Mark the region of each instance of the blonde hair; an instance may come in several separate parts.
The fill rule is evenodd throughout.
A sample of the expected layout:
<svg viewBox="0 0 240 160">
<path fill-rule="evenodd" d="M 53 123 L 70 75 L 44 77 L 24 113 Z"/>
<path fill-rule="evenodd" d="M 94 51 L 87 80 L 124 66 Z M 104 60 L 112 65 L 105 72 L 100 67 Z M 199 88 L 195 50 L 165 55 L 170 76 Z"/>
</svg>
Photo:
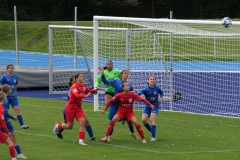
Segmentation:
<svg viewBox="0 0 240 160">
<path fill-rule="evenodd" d="M 4 101 L 6 97 L 6 94 L 2 91 L 0 91 L 0 102 Z"/>
<path fill-rule="evenodd" d="M 2 90 L 4 93 L 8 93 L 11 89 L 9 85 L 8 84 L 4 84 L 3 86 L 2 84 Z"/>
</svg>

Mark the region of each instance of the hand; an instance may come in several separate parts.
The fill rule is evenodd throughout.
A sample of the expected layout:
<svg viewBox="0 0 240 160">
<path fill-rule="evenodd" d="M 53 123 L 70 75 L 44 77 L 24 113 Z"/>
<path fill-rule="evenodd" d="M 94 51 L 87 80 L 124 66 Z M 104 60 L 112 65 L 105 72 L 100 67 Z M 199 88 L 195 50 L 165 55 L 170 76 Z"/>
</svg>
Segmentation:
<svg viewBox="0 0 240 160">
<path fill-rule="evenodd" d="M 155 108 L 153 105 L 149 106 L 153 109 Z"/>
<path fill-rule="evenodd" d="M 18 119 L 15 115 L 13 119 L 15 121 L 17 121 Z"/>
<path fill-rule="evenodd" d="M 102 74 L 104 74 L 104 69 L 102 67 L 98 67 L 99 72 Z"/>
<path fill-rule="evenodd" d="M 85 95 L 86 98 L 90 96 L 91 95 L 91 91 L 90 93 L 89 91 L 87 95 Z"/>
<path fill-rule="evenodd" d="M 104 110 L 102 110 L 102 114 L 105 114 L 106 111 Z"/>
<path fill-rule="evenodd" d="M 159 97 L 158 100 L 160 102 L 164 101 L 163 100 L 163 99 Z"/>
</svg>

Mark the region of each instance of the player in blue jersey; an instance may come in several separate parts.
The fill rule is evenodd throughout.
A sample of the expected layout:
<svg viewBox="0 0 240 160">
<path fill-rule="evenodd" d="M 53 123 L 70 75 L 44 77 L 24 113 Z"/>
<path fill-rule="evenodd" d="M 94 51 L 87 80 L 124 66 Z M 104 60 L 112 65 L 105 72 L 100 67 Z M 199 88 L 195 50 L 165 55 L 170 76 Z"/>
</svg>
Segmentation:
<svg viewBox="0 0 240 160">
<path fill-rule="evenodd" d="M 127 82 L 128 76 L 128 71 L 126 70 L 122 70 L 121 73 L 121 78 L 119 81 L 118 79 L 114 80 L 107 80 L 104 73 L 104 69 L 100 67 L 99 66 L 99 71 L 102 75 L 102 80 L 104 84 L 110 85 L 114 87 L 115 88 L 114 92 L 114 96 L 118 94 L 118 93 L 123 91 L 122 88 L 122 84 L 125 82 Z M 119 102 L 113 102 L 115 103 L 111 103 L 109 111 L 109 115 L 108 118 L 110 122 L 114 116 L 117 112 L 119 106 Z M 133 138 L 137 140 L 138 138 L 134 133 L 134 131 L 132 123 L 128 122 L 128 125 L 130 130 L 130 134 Z M 108 137 L 108 141 L 110 141 L 112 140 L 112 136 L 113 130 L 112 131 Z M 133 91 L 133 88 L 131 84 L 130 87 L 130 91 Z"/>
<path fill-rule="evenodd" d="M 96 141 L 95 137 L 94 137 L 92 129 L 90 124 L 87 118 L 87 115 L 86 117 L 86 130 L 88 133 L 91 141 L 94 142 Z M 76 82 L 76 80 L 75 76 L 72 76 L 69 81 L 68 86 L 69 90 L 68 90 L 70 93 L 70 89 L 72 85 Z M 58 129 L 56 135 L 57 133 L 58 138 L 62 139 L 63 138 L 62 133 L 64 129 Z M 63 109 L 62 113 L 63 113 L 64 122 L 62 123 L 67 123 L 66 116 L 66 105 Z M 69 92 L 68 94 L 68 100 L 69 98 Z"/>
<path fill-rule="evenodd" d="M 6 68 L 7 69 L 7 73 L 2 75 L 2 76 L 0 80 L 0 87 L 5 84 L 8 84 L 11 88 L 12 91 L 11 94 L 7 95 L 9 96 L 7 97 L 13 109 L 16 114 L 20 125 L 22 129 L 28 129 L 29 127 L 29 125 L 25 125 L 23 119 L 23 118 L 20 111 L 19 103 L 17 95 L 17 92 L 18 76 L 12 72 L 14 72 L 14 66 L 12 64 L 8 64 Z"/>
<path fill-rule="evenodd" d="M 148 78 L 148 86 L 145 87 L 141 90 L 137 92 L 138 95 L 142 95 L 143 94 L 148 101 L 152 104 L 154 105 L 154 109 L 147 105 L 145 105 L 142 116 L 142 120 L 145 127 L 151 132 L 152 136 L 151 140 L 149 141 L 156 141 L 156 125 L 155 120 L 157 115 L 159 111 L 159 102 L 162 102 L 162 97 L 163 99 L 164 94 L 160 87 L 156 86 L 156 80 L 155 76 L 151 75 Z M 150 126 L 148 122 L 147 123 L 148 118 L 150 118 L 151 126 Z"/>
<path fill-rule="evenodd" d="M 23 154 L 19 145 L 16 139 L 16 137 L 14 133 L 14 128 L 12 124 L 10 119 L 15 120 L 13 121 L 17 121 L 17 117 L 15 116 L 13 116 L 8 112 L 10 103 L 9 104 L 9 100 L 6 98 L 5 102 L 3 103 L 4 111 L 4 119 L 6 123 L 6 125 L 8 129 L 11 134 L 9 136 L 12 141 L 13 141 L 14 147 L 18 155 L 17 154 L 17 158 L 21 158 L 26 159 L 26 158 Z M 8 84 L 4 84 L 3 86 L 2 84 L 2 90 L 6 95 L 6 96 L 10 94 L 12 92 L 10 86 Z M 2 131 L 5 132 L 5 131 L 2 127 Z"/>
</svg>

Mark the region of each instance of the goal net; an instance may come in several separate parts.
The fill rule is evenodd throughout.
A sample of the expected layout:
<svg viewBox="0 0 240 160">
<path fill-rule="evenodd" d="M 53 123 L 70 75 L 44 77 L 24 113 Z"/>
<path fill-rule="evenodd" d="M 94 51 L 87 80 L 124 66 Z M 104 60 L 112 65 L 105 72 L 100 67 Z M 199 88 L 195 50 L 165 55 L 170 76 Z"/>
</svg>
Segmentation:
<svg viewBox="0 0 240 160">
<path fill-rule="evenodd" d="M 162 51 L 162 47 L 159 41 L 159 36 L 156 31 L 150 28 L 130 28 L 118 27 L 120 28 L 102 27 L 98 27 L 98 42 L 99 46 L 97 55 L 94 55 L 93 43 L 94 39 L 94 32 L 93 27 L 60 26 L 59 26 L 49 25 L 49 48 L 50 52 L 49 71 L 49 88 L 50 94 L 65 94 L 68 92 L 68 88 L 67 84 L 70 77 L 79 72 L 84 72 L 86 82 L 90 87 L 96 82 L 96 78 L 98 75 L 98 70 L 93 68 L 100 66 L 104 67 L 108 60 L 112 60 L 114 64 L 114 67 L 120 70 L 129 70 L 130 74 L 128 82 L 132 83 L 134 90 L 139 90 L 147 85 L 147 77 L 150 75 L 154 75 L 157 79 L 157 85 L 161 86 L 166 98 L 170 96 L 170 73 Z M 94 97 L 94 111 L 102 110 L 105 104 L 104 93 L 104 84 L 102 84 L 100 93 Z M 135 103 L 135 110 L 142 110 L 143 104 L 141 103 Z"/>
<path fill-rule="evenodd" d="M 120 69 L 129 69 L 130 73 L 129 80 L 132 84 L 135 91 L 139 91 L 142 87 L 147 85 L 147 77 L 152 74 L 156 76 L 157 83 L 164 91 L 166 99 L 161 105 L 161 110 L 169 110 L 193 113 L 235 117 L 240 117 L 239 99 L 240 83 L 239 79 L 240 75 L 239 69 L 240 65 L 240 33 L 239 22 L 234 22 L 230 28 L 226 28 L 222 26 L 220 21 L 188 20 L 156 19 L 114 17 L 94 16 L 94 69 L 93 67 L 95 81 L 98 74 L 97 67 L 105 65 L 106 60 L 110 59 L 114 62 L 114 67 Z M 99 98 L 95 95 L 94 100 L 95 110 L 101 110 L 99 103 Z M 135 104 L 135 110 L 142 110 L 142 104 Z M 102 28 L 108 29 L 101 32 Z"/>
</svg>

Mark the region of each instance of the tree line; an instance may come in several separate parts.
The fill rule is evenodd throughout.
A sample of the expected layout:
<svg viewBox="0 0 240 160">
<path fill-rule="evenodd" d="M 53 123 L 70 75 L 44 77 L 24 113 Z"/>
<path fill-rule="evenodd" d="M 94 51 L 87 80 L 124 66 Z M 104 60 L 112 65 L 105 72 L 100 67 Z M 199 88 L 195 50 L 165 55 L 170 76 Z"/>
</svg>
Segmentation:
<svg viewBox="0 0 240 160">
<path fill-rule="evenodd" d="M 14 6 L 18 7 L 17 8 L 17 19 L 20 21 L 74 21 L 74 8 L 77 7 L 77 13 L 78 21 L 92 21 L 93 15 L 110 16 L 131 17 L 154 18 L 169 18 L 170 11 L 173 11 L 173 18 L 178 19 L 213 19 L 226 17 L 235 18 L 239 18 L 240 14 L 240 0 L 0 0 L 0 20 L 14 20 Z"/>
</svg>

